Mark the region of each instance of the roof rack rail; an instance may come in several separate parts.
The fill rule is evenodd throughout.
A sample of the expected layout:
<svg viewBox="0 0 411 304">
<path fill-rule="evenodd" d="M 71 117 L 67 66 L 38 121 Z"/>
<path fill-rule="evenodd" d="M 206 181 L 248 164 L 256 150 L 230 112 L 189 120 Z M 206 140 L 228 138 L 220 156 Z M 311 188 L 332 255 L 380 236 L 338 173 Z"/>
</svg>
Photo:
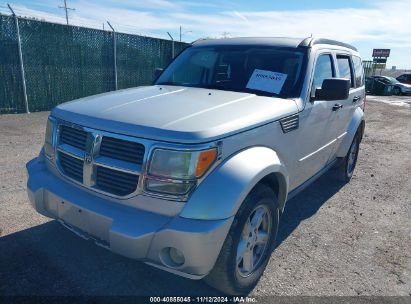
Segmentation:
<svg viewBox="0 0 411 304">
<path fill-rule="evenodd" d="M 299 46 L 302 47 L 310 47 L 310 44 L 313 39 L 312 37 L 308 37 L 306 38 L 305 38 L 300 42 Z"/>
<path fill-rule="evenodd" d="M 344 47 L 348 48 L 355 51 L 358 51 L 357 48 L 349 44 L 342 42 L 334 40 L 323 38 L 313 38 L 309 37 L 305 39 L 300 43 L 300 46 L 303 46 L 310 47 L 317 44 L 326 44 Z"/>
</svg>

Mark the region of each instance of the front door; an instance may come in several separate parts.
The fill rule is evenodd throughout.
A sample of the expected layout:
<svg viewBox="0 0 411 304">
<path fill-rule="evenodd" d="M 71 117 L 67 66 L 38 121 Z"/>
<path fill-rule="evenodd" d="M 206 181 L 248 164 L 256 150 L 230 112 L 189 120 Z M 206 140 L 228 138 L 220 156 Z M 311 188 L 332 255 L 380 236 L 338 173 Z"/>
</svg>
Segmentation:
<svg viewBox="0 0 411 304">
<path fill-rule="evenodd" d="M 331 154 L 335 148 L 335 134 L 332 129 L 333 122 L 336 113 L 333 111 L 334 101 L 316 100 L 315 101 L 307 102 L 305 108 L 300 114 L 300 128 L 298 155 L 298 162 L 297 169 L 298 175 L 295 182 L 299 185 L 304 182 L 314 175 L 326 166 Z M 322 87 L 322 80 L 335 77 L 335 70 L 331 53 L 321 53 L 316 57 L 315 67 L 312 84 L 312 91 L 311 95 L 315 94 L 315 90 Z"/>
</svg>

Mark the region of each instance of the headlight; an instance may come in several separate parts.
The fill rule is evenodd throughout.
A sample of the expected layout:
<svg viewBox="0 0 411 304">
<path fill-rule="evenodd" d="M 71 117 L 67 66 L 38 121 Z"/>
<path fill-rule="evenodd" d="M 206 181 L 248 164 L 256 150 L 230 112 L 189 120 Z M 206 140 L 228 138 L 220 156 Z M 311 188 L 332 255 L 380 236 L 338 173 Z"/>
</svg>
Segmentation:
<svg viewBox="0 0 411 304">
<path fill-rule="evenodd" d="M 48 120 L 47 121 L 46 132 L 45 139 L 44 150 L 46 155 L 49 159 L 53 159 L 54 157 L 55 152 L 54 151 L 54 133 L 55 123 L 55 119 L 49 116 Z"/>
<path fill-rule="evenodd" d="M 197 179 L 204 175 L 217 158 L 217 149 L 215 148 L 199 151 L 181 151 L 161 149 L 155 149 L 152 155 L 147 174 L 145 185 L 146 190 L 150 192 L 156 192 L 173 195 L 183 195 L 188 193 L 195 185 Z"/>
</svg>

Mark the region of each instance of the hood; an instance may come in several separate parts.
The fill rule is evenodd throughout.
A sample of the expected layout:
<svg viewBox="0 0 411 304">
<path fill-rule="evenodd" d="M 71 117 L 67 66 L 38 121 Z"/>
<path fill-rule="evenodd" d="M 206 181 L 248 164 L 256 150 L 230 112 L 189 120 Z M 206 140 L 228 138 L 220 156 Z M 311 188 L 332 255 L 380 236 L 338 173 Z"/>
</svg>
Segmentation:
<svg viewBox="0 0 411 304">
<path fill-rule="evenodd" d="M 257 125 L 266 123 L 297 112 L 297 107 L 294 100 L 260 96 L 254 94 L 188 87 L 170 86 L 156 86 L 133 88 L 91 96 L 62 104 L 53 109 L 52 115 L 58 118 L 84 126 L 111 132 L 132 136 L 171 142 L 188 143 L 198 143 L 216 140 L 220 137 L 243 131 Z"/>
</svg>

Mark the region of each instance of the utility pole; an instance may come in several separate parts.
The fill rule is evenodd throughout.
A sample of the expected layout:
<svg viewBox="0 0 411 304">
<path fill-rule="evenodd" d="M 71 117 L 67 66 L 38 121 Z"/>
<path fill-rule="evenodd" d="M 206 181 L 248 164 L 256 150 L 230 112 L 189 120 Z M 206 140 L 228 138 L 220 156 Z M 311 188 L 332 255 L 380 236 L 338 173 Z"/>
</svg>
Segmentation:
<svg viewBox="0 0 411 304">
<path fill-rule="evenodd" d="M 182 27 L 180 24 L 179 31 L 179 40 L 181 43 L 182 37 Z"/>
<path fill-rule="evenodd" d="M 61 8 L 65 10 L 66 21 L 67 25 L 69 25 L 68 14 L 68 10 L 70 10 L 74 11 L 76 9 L 68 7 L 67 6 L 67 0 L 64 0 L 64 6 L 58 6 L 58 8 Z"/>
</svg>

